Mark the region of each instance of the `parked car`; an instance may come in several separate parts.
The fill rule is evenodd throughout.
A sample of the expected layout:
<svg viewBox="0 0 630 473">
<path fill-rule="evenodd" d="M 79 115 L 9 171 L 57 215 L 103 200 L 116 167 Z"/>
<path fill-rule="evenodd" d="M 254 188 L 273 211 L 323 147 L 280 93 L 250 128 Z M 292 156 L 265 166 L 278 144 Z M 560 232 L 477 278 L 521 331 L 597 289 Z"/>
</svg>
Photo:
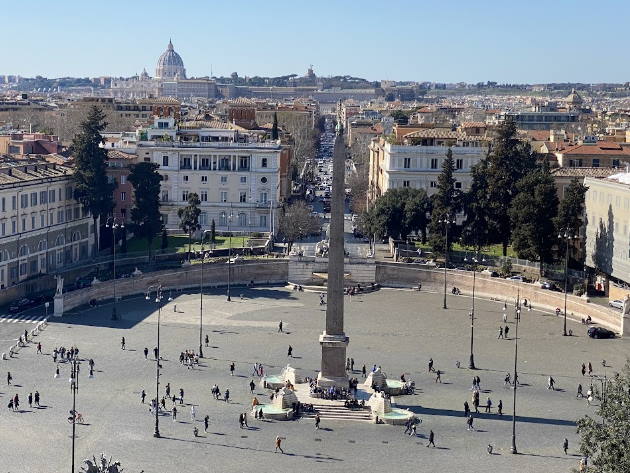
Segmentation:
<svg viewBox="0 0 630 473">
<path fill-rule="evenodd" d="M 499 277 L 499 273 L 495 271 L 488 269 L 486 269 L 480 272 L 483 274 L 488 275 L 491 277 Z"/>
<path fill-rule="evenodd" d="M 10 305 L 9 309 L 9 313 L 18 313 L 23 311 L 27 309 L 33 305 L 33 301 L 27 298 L 24 298 Z"/>
<path fill-rule="evenodd" d="M 522 282 L 525 282 L 525 278 L 521 275 L 512 275 L 514 276 L 509 276 L 504 279 L 509 280 Z"/>
<path fill-rule="evenodd" d="M 587 332 L 588 336 L 595 339 L 604 339 L 615 338 L 616 334 L 612 331 L 608 329 L 601 327 L 590 327 Z"/>
<path fill-rule="evenodd" d="M 613 301 L 609 301 L 609 306 L 613 308 L 615 308 L 621 310 L 623 309 L 623 301 L 621 300 L 611 300 Z"/>
</svg>

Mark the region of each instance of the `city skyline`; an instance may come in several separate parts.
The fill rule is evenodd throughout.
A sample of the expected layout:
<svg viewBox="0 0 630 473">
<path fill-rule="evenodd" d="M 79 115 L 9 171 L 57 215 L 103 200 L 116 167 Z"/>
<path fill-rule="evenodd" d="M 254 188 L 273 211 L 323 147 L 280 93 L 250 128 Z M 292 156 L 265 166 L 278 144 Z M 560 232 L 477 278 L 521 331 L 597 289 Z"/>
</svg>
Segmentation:
<svg viewBox="0 0 630 473">
<path fill-rule="evenodd" d="M 118 1 L 110 2 L 108 12 L 116 12 L 110 21 L 78 21 L 72 11 L 87 15 L 101 15 L 97 6 L 64 0 L 57 9 L 29 18 L 30 34 L 24 34 L 22 22 L 7 22 L 0 38 L 6 44 L 16 44 L 19 49 L 5 48 L 0 52 L 3 74 L 55 77 L 131 76 L 145 69 L 153 76 L 156 62 L 171 38 L 186 65 L 190 77 L 227 76 L 236 71 L 241 76 L 278 76 L 295 73 L 301 76 L 312 63 L 318 76 L 349 75 L 374 80 L 397 80 L 443 82 L 549 83 L 554 82 L 626 82 L 630 76 L 630 67 L 618 58 L 614 44 L 623 44 L 623 19 L 630 10 L 630 5 L 615 1 L 605 2 L 616 12 L 607 19 L 606 27 L 594 23 L 584 28 L 588 4 L 581 1 L 570 4 L 531 2 L 524 6 L 505 5 L 494 1 L 485 2 L 482 8 L 474 8 L 463 1 L 445 5 L 395 3 L 382 16 L 378 2 L 366 2 L 366 8 L 357 9 L 351 4 L 321 3 L 317 6 L 279 2 L 271 6 L 237 13 L 225 5 L 199 3 L 186 10 L 164 11 L 165 1 L 149 12 L 142 4 L 124 4 Z M 3 6 L 7 19 L 24 14 L 16 3 Z M 141 28 L 128 28 L 135 17 L 151 34 L 140 34 Z M 77 61 L 61 61 L 59 51 Z M 42 2 L 34 2 L 34 9 L 47 6 Z M 50 25 L 56 26 L 51 36 Z"/>
</svg>

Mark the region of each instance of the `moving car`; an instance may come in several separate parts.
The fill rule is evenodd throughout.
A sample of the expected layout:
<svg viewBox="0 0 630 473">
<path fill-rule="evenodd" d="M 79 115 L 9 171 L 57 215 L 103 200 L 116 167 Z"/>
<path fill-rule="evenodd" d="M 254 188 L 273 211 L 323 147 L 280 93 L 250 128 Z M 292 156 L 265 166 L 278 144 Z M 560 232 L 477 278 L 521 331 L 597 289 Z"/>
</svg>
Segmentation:
<svg viewBox="0 0 630 473">
<path fill-rule="evenodd" d="M 522 282 L 525 282 L 525 278 L 523 276 L 519 275 L 512 275 L 514 276 L 509 276 L 504 279 L 509 280 Z"/>
<path fill-rule="evenodd" d="M 615 338 L 615 333 L 608 329 L 601 327 L 590 327 L 587 332 L 588 336 L 595 339 L 604 339 Z"/>
<path fill-rule="evenodd" d="M 623 301 L 619 300 L 611 300 L 613 301 L 609 301 L 609 306 L 617 309 L 622 310 L 623 308 Z"/>
</svg>

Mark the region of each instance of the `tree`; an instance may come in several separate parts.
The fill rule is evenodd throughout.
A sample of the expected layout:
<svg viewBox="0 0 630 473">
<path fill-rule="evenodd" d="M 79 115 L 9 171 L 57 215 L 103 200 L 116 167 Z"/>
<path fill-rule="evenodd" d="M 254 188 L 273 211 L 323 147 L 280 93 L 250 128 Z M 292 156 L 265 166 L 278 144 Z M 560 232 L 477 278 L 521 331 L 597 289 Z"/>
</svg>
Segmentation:
<svg viewBox="0 0 630 473">
<path fill-rule="evenodd" d="M 279 223 L 279 232 L 284 238 L 287 243 L 287 252 L 290 252 L 294 242 L 311 234 L 319 231 L 320 225 L 318 219 L 312 215 L 310 210 L 303 201 L 298 201 L 285 208 L 280 216 Z"/>
<path fill-rule="evenodd" d="M 213 245 L 216 241 L 216 226 L 215 221 L 216 220 L 212 219 L 211 224 L 211 230 L 210 228 L 211 236 L 211 241 Z"/>
<path fill-rule="evenodd" d="M 178 209 L 178 216 L 180 220 L 180 228 L 188 234 L 189 240 L 188 260 L 190 260 L 192 240 L 192 234 L 201 228 L 199 221 L 199 217 L 201 213 L 199 206 L 201 202 L 198 195 L 195 193 L 190 193 L 188 196 L 188 206 Z"/>
<path fill-rule="evenodd" d="M 488 215 L 490 243 L 500 243 L 503 247 L 503 255 L 506 256 L 512 230 L 509 209 L 516 194 L 516 183 L 535 168 L 536 156 L 531 150 L 529 144 L 521 141 L 517 137 L 516 124 L 511 120 L 506 120 L 498 128 L 496 137 L 493 141 L 486 159 L 487 189 L 485 206 L 489 210 Z"/>
<path fill-rule="evenodd" d="M 443 231 L 444 223 L 439 222 L 448 219 L 453 220 L 461 207 L 461 198 L 460 191 L 454 187 L 456 180 L 454 176 L 455 166 L 451 148 L 448 148 L 442 167 L 442 171 L 438 177 L 437 187 L 437 191 L 432 200 L 433 207 L 429 229 L 431 246 L 435 252 L 442 253 L 446 250 L 445 236 Z M 448 244 L 451 249 L 453 238 L 450 238 Z"/>
<path fill-rule="evenodd" d="M 277 140 L 279 136 L 278 129 L 278 119 L 276 111 L 275 113 L 274 111 L 273 120 L 271 135 L 272 140 Z"/>
<path fill-rule="evenodd" d="M 584 211 L 585 195 L 588 189 L 585 185 L 580 182 L 577 178 L 574 178 L 569 185 L 565 188 L 564 195 L 564 199 L 560 202 L 556 224 L 558 230 L 566 230 L 572 235 L 578 235 L 583 223 L 582 217 Z"/>
<path fill-rule="evenodd" d="M 543 263 L 551 262 L 553 254 L 552 250 L 556 242 L 556 229 L 554 224 L 558 209 L 558 198 L 554 180 L 550 173 L 548 164 L 546 162 L 535 171 L 528 174 L 518 182 L 517 187 L 518 194 L 514 197 L 509 212 L 512 228 L 512 245 L 519 258 L 527 259 L 533 261 L 540 261 L 540 271 L 542 276 Z"/>
<path fill-rule="evenodd" d="M 488 202 L 486 198 L 487 188 L 487 162 L 482 160 L 472 168 L 472 181 L 470 190 L 463 197 L 463 206 L 465 211 L 466 217 L 463 225 L 461 238 L 463 243 L 468 246 L 472 246 L 478 253 L 482 247 L 487 246 L 490 240 L 489 229 L 489 215 Z"/>
<path fill-rule="evenodd" d="M 397 239 L 405 239 L 412 232 L 420 232 L 426 234 L 427 219 L 426 215 L 430 208 L 430 201 L 424 189 L 396 188 L 389 190 L 377 199 L 374 204 L 362 218 L 363 230 L 371 236 L 381 237 L 388 236 Z"/>
<path fill-rule="evenodd" d="M 612 379 L 607 379 L 603 386 L 594 386 L 594 397 L 600 400 L 600 404 L 596 411 L 596 415 L 601 417 L 601 422 L 587 415 L 577 421 L 577 430 L 580 437 L 580 452 L 590 458 L 589 472 L 622 473 L 630 471 L 630 362 L 627 361 L 620 374 L 615 374 Z"/>
<path fill-rule="evenodd" d="M 79 133 L 75 136 L 70 149 L 71 154 L 74 158 L 75 168 L 73 176 L 74 186 L 74 197 L 93 218 L 95 239 L 94 253 L 96 257 L 99 248 L 98 227 L 99 217 L 106 218 L 115 206 L 112 197 L 116 184 L 109 181 L 106 173 L 107 151 L 99 146 L 104 142 L 101 133 L 105 129 L 104 114 L 100 108 L 93 106 L 85 119 L 81 124 Z"/>
<path fill-rule="evenodd" d="M 401 110 L 394 110 L 390 115 L 394 120 L 397 124 L 401 124 L 404 125 L 408 124 L 409 117 L 408 113 L 405 112 Z"/>
<path fill-rule="evenodd" d="M 136 236 L 146 239 L 150 259 L 151 255 L 152 242 L 155 236 L 162 228 L 162 224 L 160 212 L 160 184 L 163 178 L 158 171 L 159 166 L 155 163 L 146 162 L 142 162 L 130 166 L 130 172 L 128 179 L 134 188 L 134 206 L 131 211 L 132 228 Z"/>
<path fill-rule="evenodd" d="M 168 247 L 168 237 L 167 233 L 166 228 L 162 227 L 161 240 L 161 250 L 166 250 Z"/>
</svg>

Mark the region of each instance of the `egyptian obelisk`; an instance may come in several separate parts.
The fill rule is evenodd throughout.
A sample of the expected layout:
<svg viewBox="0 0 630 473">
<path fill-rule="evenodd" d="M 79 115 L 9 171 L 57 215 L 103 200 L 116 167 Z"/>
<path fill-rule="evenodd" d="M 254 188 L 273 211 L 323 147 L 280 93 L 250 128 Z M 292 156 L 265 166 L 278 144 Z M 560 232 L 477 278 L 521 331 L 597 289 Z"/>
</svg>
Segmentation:
<svg viewBox="0 0 630 473">
<path fill-rule="evenodd" d="M 345 196 L 345 157 L 342 126 L 338 123 L 336 129 L 337 134 L 334 147 L 331 206 L 331 214 L 329 236 L 327 295 L 327 303 L 325 329 L 319 339 L 322 349 L 321 370 L 318 376 L 318 385 L 323 387 L 336 386 L 348 388 L 348 380 L 345 369 L 346 357 L 346 347 L 349 340 L 344 331 L 344 302 L 343 298 L 344 266 L 344 218 Z"/>
</svg>

